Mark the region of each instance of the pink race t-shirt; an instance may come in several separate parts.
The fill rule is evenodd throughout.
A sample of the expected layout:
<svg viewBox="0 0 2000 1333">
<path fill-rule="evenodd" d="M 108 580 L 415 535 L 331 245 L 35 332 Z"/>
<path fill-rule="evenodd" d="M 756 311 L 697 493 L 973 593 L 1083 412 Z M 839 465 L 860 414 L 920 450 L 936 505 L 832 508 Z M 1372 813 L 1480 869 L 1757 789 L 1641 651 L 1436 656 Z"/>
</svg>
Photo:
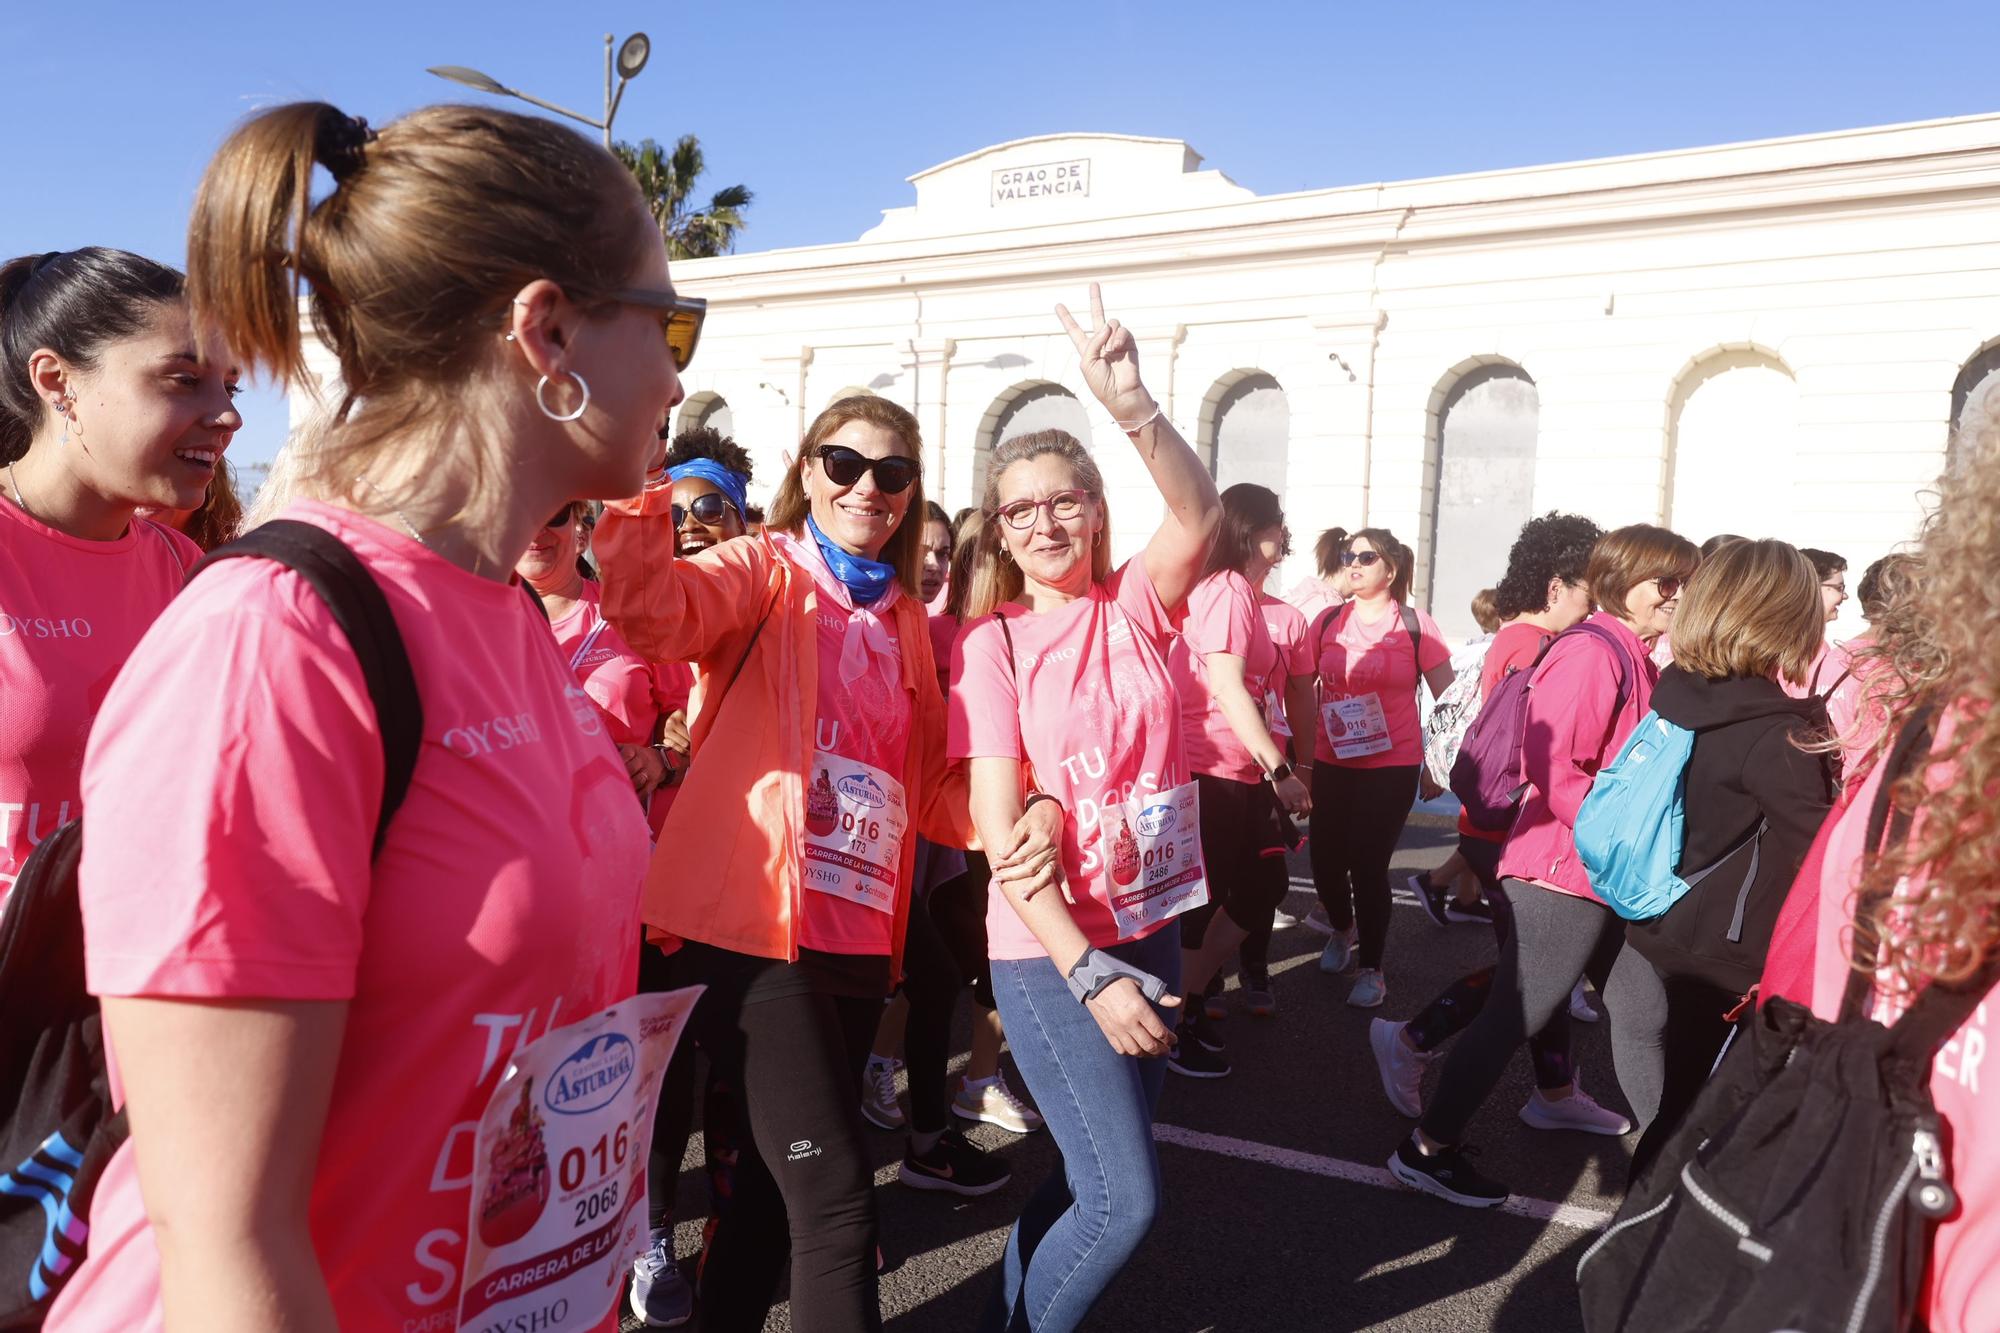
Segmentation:
<svg viewBox="0 0 2000 1333">
<path fill-rule="evenodd" d="M 1241 782 L 1260 782 L 1264 770 L 1235 731 L 1210 691 L 1208 655 L 1225 654 L 1243 659 L 1245 687 L 1260 707 L 1280 669 L 1279 655 L 1270 638 L 1254 592 L 1242 574 L 1224 569 L 1202 578 L 1190 592 L 1180 634 L 1171 641 L 1168 657 L 1169 674 L 1179 695 L 1186 762 L 1193 772 Z"/>
<path fill-rule="evenodd" d="M 1267 633 L 1278 654 L 1279 662 L 1274 685 L 1263 701 L 1267 723 L 1274 737 L 1291 751 L 1293 763 L 1303 757 L 1292 741 L 1293 734 L 1284 707 L 1286 689 L 1293 676 L 1313 676 L 1312 652 L 1308 638 L 1309 618 L 1289 602 L 1268 593 L 1259 592 L 1258 599 Z"/>
<path fill-rule="evenodd" d="M 1931 1333 L 1989 1333 L 2000 1326 L 2000 1073 L 1990 1065 L 2000 1046 L 2000 991 L 1995 991 L 1941 1048 L 1932 1063 L 1930 1092 L 1946 1127 L 1948 1173 L 1962 1206 L 1936 1228 L 1918 1314 Z M 1835 819 L 1821 867 L 1811 1006 L 1821 1018 L 1837 1018 L 1851 969 L 1854 915 L 1869 821 L 1880 787 L 1883 769 L 1879 766 Z M 1889 982 L 1879 978 L 1870 1016 L 1887 1024 L 1899 1017 L 1912 997 Z M 1948 745 L 1959 718 L 1948 712 L 1938 727 L 1937 748 Z M 1930 784 L 1934 790 L 1950 783 L 1951 769 L 1934 764 Z"/>
<path fill-rule="evenodd" d="M 888 835 L 894 804 L 900 800 L 903 817 L 899 838 L 915 837 L 908 823 L 912 796 L 901 788 L 915 706 L 901 685 L 901 651 L 890 610 L 903 593 L 894 583 L 874 604 L 858 606 L 829 570 L 813 538 L 775 534 L 778 550 L 815 580 L 818 661 L 813 763 L 805 778 L 806 798 L 799 947 L 846 955 L 890 956 L 893 952 L 895 902 L 910 890 L 900 879 L 899 841 L 869 836 L 857 821 Z"/>
<path fill-rule="evenodd" d="M 614 742 L 621 744 L 650 744 L 661 709 L 655 693 L 655 673 L 600 613 L 601 589 L 596 583 L 585 581 L 573 610 L 550 624 L 560 651 L 586 694 L 602 715 Z"/>
<path fill-rule="evenodd" d="M 1100 812 L 1106 803 L 1123 803 L 1132 792 L 1166 792 L 1193 779 L 1184 757 L 1179 703 L 1165 660 L 1174 625 L 1140 559 L 1126 563 L 1072 604 L 1036 615 L 1014 604 L 1003 609 L 1014 656 L 998 619 L 992 615 L 969 623 L 956 644 L 949 708 L 948 755 L 952 760 L 994 757 L 1026 761 L 1036 788 L 1055 796 L 1069 814 L 1061 852 L 1074 904 L 1069 911 L 1094 948 L 1120 942 L 1100 830 Z M 990 957 L 1001 961 L 1046 957 L 1046 952 L 996 885 L 990 886 L 987 922 Z"/>
<path fill-rule="evenodd" d="M 934 660 L 937 666 L 941 693 L 948 693 L 950 664 L 955 643 L 960 630 L 960 617 L 940 611 L 934 611 L 929 614 L 928 625 Z"/>
<path fill-rule="evenodd" d="M 108 543 L 75 538 L 42 524 L 12 504 L 0 500 L 0 902 L 4 902 L 22 863 L 42 839 L 80 812 L 79 781 L 90 727 L 116 675 L 144 633 L 181 587 L 185 574 L 202 554 L 192 541 L 156 522 L 134 518 L 122 536 Z"/>
<path fill-rule="evenodd" d="M 512 1050 L 634 993 L 639 891 L 649 849 L 624 763 L 521 588 L 475 577 L 394 531 L 346 511 L 300 502 L 287 513 L 340 535 L 380 582 L 404 639 L 423 708 L 422 740 L 410 788 L 378 858 L 369 859 L 385 770 L 374 714 L 357 661 L 324 604 L 294 573 L 266 560 L 237 559 L 203 576 L 162 615 L 107 698 L 86 759 L 83 789 L 93 817 L 80 871 L 90 990 L 101 996 L 345 1002 L 347 1015 L 310 1201 L 310 1230 L 340 1328 L 365 1331 L 453 1328 L 478 1120 Z M 159 1330 L 159 1261 L 128 1144 L 118 1151 L 93 1202 L 90 1255 L 52 1313 L 52 1331 Z"/>
<path fill-rule="evenodd" d="M 1417 700 L 1418 676 L 1450 661 L 1450 648 L 1434 620 L 1426 612 L 1415 611 L 1421 634 L 1421 649 L 1414 648 L 1402 620 L 1402 604 L 1392 602 L 1379 620 L 1366 621 L 1358 604 L 1351 603 L 1322 615 L 1312 628 L 1320 688 L 1320 712 L 1315 761 L 1353 768 L 1413 766 L 1422 762 L 1422 735 Z M 1338 725 L 1342 748 L 1387 742 L 1387 746 L 1369 753 L 1339 757 L 1330 730 Z"/>
</svg>

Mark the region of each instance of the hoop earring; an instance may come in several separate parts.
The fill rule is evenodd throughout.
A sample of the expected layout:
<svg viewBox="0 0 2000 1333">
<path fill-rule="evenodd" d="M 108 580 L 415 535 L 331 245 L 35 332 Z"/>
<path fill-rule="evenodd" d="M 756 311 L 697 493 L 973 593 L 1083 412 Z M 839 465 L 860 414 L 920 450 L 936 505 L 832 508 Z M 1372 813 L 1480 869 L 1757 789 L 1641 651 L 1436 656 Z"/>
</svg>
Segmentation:
<svg viewBox="0 0 2000 1333">
<path fill-rule="evenodd" d="M 535 389 L 535 397 L 539 408 L 549 419 L 559 422 L 572 422 L 581 418 L 589 404 L 591 392 L 587 383 L 579 373 L 571 371 L 570 376 L 582 391 L 582 400 L 574 410 L 567 414 L 558 414 L 550 408 L 545 399 L 545 391 L 551 381 L 547 374 L 541 377 Z"/>
</svg>

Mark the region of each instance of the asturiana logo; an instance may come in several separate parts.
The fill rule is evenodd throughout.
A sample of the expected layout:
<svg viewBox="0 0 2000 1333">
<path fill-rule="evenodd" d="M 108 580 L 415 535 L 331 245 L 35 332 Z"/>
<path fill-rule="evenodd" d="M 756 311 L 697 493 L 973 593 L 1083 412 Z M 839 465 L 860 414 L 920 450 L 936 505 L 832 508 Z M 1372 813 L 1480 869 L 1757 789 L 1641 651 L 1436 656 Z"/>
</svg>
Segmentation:
<svg viewBox="0 0 2000 1333">
<path fill-rule="evenodd" d="M 575 1115 L 595 1111 L 609 1104 L 631 1078 L 636 1068 L 636 1049 L 631 1041 L 621 1033 L 609 1032 L 594 1037 L 558 1065 L 546 1084 L 544 1100 L 549 1110 L 558 1114 Z"/>
<path fill-rule="evenodd" d="M 1151 838 L 1158 837 L 1173 830 L 1177 824 L 1177 811 L 1172 805 L 1163 803 L 1147 807 L 1142 810 L 1134 824 L 1139 835 Z"/>
<path fill-rule="evenodd" d="M 863 806 L 880 809 L 887 804 L 887 796 L 881 786 L 865 773 L 852 773 L 840 779 L 836 785 L 842 795 Z"/>
</svg>

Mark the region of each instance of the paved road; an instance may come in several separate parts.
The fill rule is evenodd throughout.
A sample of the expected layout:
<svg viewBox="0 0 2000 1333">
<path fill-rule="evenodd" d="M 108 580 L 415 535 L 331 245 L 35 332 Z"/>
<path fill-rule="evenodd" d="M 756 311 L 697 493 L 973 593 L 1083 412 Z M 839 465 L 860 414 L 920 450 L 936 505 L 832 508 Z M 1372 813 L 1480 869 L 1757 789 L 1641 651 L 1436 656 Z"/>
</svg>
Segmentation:
<svg viewBox="0 0 2000 1333">
<path fill-rule="evenodd" d="M 1226 1022 L 1235 1073 L 1220 1081 L 1194 1081 L 1170 1075 L 1157 1130 L 1167 1193 L 1165 1214 L 1142 1253 L 1107 1294 L 1087 1327 L 1099 1333 L 1140 1329 L 1179 1333 L 1277 1333 L 1290 1330 L 1524 1330 L 1564 1333 L 1579 1327 L 1571 1274 L 1594 1225 L 1614 1206 L 1632 1141 L 1530 1130 L 1515 1117 L 1532 1086 L 1524 1054 L 1472 1127 L 1482 1167 L 1515 1190 L 1515 1213 L 1466 1211 L 1397 1187 L 1380 1166 L 1410 1125 L 1382 1097 L 1367 1041 L 1368 1014 L 1341 1004 L 1348 982 L 1317 971 L 1319 937 L 1299 928 L 1277 933 L 1272 952 L 1279 1014 L 1255 1020 L 1237 1005 Z M 908 1190 L 892 1182 L 902 1136 L 874 1131 L 884 1245 L 892 1268 L 881 1282 L 887 1328 L 906 1332 L 971 1329 L 991 1289 L 1005 1230 L 1056 1157 L 1044 1133 L 1018 1139 L 981 1125 L 972 1137 L 1005 1154 L 1015 1173 L 1006 1189 L 973 1201 Z M 1478 924 L 1436 928 L 1412 902 L 1395 911 L 1388 953 L 1389 999 L 1381 1014 L 1406 1019 L 1448 981 L 1492 959 L 1491 930 Z M 1397 859 L 1397 876 L 1441 862 L 1455 839 L 1444 817 L 1419 813 L 1407 829 Z M 1624 1109 L 1611 1068 L 1607 1035 L 1602 1024 L 1576 1027 L 1581 1081 L 1601 1102 Z M 704 1204 L 695 1143 L 682 1181 L 680 1217 L 693 1218 Z M 1302 915 L 1312 901 L 1300 859 L 1288 908 Z M 697 1223 L 683 1222 L 678 1241 L 684 1259 L 697 1247 Z M 790 1330 L 788 1310 L 780 1306 L 768 1328 Z"/>
</svg>

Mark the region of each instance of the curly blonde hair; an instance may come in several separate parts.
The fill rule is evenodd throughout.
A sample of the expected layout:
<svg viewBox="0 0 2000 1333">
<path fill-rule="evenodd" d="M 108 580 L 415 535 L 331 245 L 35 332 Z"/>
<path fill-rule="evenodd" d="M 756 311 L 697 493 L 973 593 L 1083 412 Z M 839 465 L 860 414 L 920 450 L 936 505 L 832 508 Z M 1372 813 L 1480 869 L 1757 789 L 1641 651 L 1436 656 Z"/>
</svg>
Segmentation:
<svg viewBox="0 0 2000 1333">
<path fill-rule="evenodd" d="M 1898 808 L 1923 812 L 1907 842 L 1865 862 L 1860 893 L 1884 895 L 1856 928 L 1876 945 L 1878 962 L 1907 984 L 1962 981 L 1978 970 L 2000 939 L 2000 727 L 1994 726 L 1996 697 L 2000 697 L 2000 583 L 1993 574 L 2000 566 L 2000 389 L 1985 399 L 1983 418 L 1966 431 L 1958 465 L 1939 484 L 1938 502 L 1924 523 L 1919 552 L 1925 577 L 1906 581 L 1875 626 L 1878 642 L 1861 657 L 1884 679 L 1882 699 L 1889 719 L 1871 761 L 1878 764 L 1908 719 L 1927 706 L 1953 715 L 1956 725 L 1950 740 L 1898 781 L 1891 794 Z M 1931 786 L 1935 763 L 1950 775 L 1941 786 Z"/>
</svg>

